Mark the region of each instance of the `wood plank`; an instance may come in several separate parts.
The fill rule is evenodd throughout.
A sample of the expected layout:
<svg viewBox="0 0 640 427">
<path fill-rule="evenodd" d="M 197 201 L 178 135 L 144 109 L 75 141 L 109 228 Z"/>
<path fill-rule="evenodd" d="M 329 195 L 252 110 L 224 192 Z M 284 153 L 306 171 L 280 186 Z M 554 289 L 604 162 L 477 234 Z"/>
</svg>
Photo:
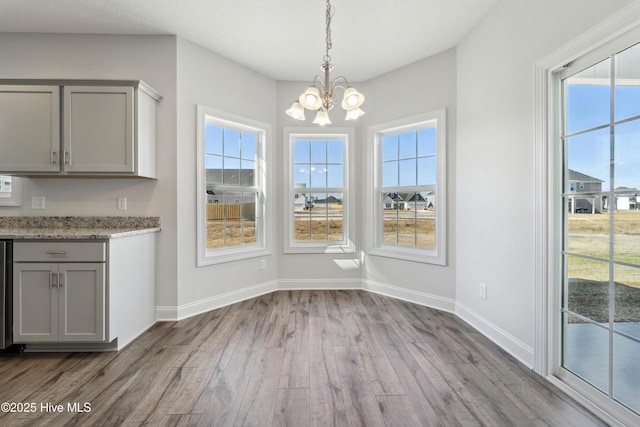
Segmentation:
<svg viewBox="0 0 640 427">
<path fill-rule="evenodd" d="M 347 419 L 343 396 L 334 349 L 330 335 L 327 317 L 309 317 L 310 343 L 310 387 L 309 392 L 310 408 L 309 413 L 311 426 L 347 426 Z"/>
<path fill-rule="evenodd" d="M 422 425 L 420 420 L 417 416 L 412 403 L 407 395 L 391 395 L 387 396 L 377 396 L 378 407 L 383 418 L 386 427 L 397 427 L 418 426 Z"/>
<path fill-rule="evenodd" d="M 304 427 L 309 426 L 310 421 L 309 414 L 309 388 L 301 389 L 279 389 L 273 414 L 272 427 L 279 427 L 284 426 L 293 427 Z"/>
<path fill-rule="evenodd" d="M 260 426 L 265 425 L 265 415 L 273 414 L 280 376 L 280 372 L 282 364 L 283 352 L 283 348 L 263 348 L 255 351 L 252 374 L 246 389 L 236 422 L 237 425 L 248 426 Z"/>
</svg>

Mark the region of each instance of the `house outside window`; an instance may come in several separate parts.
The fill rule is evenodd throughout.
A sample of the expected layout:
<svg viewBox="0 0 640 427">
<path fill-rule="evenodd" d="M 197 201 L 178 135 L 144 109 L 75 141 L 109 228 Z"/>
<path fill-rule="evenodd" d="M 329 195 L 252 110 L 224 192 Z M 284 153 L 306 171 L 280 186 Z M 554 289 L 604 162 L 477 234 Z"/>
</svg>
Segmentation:
<svg viewBox="0 0 640 427">
<path fill-rule="evenodd" d="M 285 228 L 285 252 L 292 253 L 298 252 L 321 253 L 353 252 L 354 248 L 350 236 L 349 218 L 351 205 L 348 187 L 349 165 L 348 147 L 353 137 L 353 131 L 336 129 L 329 133 L 316 133 L 303 129 L 286 128 L 285 133 L 286 146 L 285 155 L 285 162 L 287 166 L 285 171 L 287 224 Z"/>
<path fill-rule="evenodd" d="M 202 106 L 198 107 L 198 265 L 205 265 L 264 255 L 267 253 L 265 242 L 265 183 L 264 148 L 268 126 L 248 119 L 233 116 Z"/>
<path fill-rule="evenodd" d="M 370 163 L 373 167 L 370 177 L 373 190 L 371 207 L 369 217 L 371 234 L 369 238 L 370 254 L 444 265 L 446 260 L 445 127 L 445 110 L 434 112 L 369 128 L 370 139 L 373 143 Z"/>
</svg>

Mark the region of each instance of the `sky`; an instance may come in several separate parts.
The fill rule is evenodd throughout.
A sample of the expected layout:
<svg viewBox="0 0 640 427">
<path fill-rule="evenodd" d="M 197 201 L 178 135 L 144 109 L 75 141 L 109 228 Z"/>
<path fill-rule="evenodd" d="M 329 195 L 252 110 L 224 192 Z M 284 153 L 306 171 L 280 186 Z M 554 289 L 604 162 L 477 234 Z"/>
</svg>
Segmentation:
<svg viewBox="0 0 640 427">
<path fill-rule="evenodd" d="M 611 171 L 613 170 L 613 188 L 626 187 L 640 189 L 640 47 L 634 46 L 617 54 L 612 59 L 608 58 L 572 76 L 565 80 L 566 111 L 563 135 L 581 134 L 572 136 L 566 139 L 567 167 L 603 181 L 603 191 L 609 190 L 611 181 Z M 612 71 L 615 76 L 615 84 L 613 92 L 610 83 Z"/>
<path fill-rule="evenodd" d="M 640 188 L 640 118 L 613 126 L 614 152 L 611 156 L 611 127 L 594 130 L 571 137 L 567 139 L 567 156 L 568 168 L 597 178 L 603 181 L 603 191 L 608 190 L 610 179 L 610 167 L 613 160 L 614 187 Z M 607 86 L 573 85 L 568 88 L 567 101 L 567 130 L 570 134 L 610 124 L 610 90 Z M 615 92 L 615 121 L 630 119 L 635 116 L 640 116 L 640 86 L 618 87 Z"/>
</svg>

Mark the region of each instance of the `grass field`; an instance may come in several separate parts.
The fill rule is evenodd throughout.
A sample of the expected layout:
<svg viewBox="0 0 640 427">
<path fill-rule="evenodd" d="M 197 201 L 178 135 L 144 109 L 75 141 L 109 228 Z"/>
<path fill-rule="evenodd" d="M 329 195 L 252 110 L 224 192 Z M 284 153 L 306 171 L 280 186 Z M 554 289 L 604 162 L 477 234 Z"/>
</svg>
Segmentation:
<svg viewBox="0 0 640 427">
<path fill-rule="evenodd" d="M 568 215 L 568 232 L 567 249 L 571 254 L 586 255 L 602 259 L 602 262 L 571 256 L 568 259 L 569 278 L 579 278 L 601 282 L 608 282 L 609 278 L 610 239 L 609 233 L 611 222 L 609 213 L 602 214 L 574 214 Z M 614 231 L 613 254 L 614 260 L 640 266 L 640 211 L 620 211 L 614 213 Z M 614 280 L 625 285 L 640 288 L 640 269 L 620 265 L 616 265 L 614 269 Z"/>
<path fill-rule="evenodd" d="M 384 243 L 403 246 L 431 248 L 435 247 L 435 214 L 434 210 L 418 211 L 408 211 L 384 210 Z M 298 211 L 294 215 L 294 237 L 296 241 L 339 241 L 343 239 L 342 206 L 335 205 L 327 207 L 317 207 L 311 210 Z M 216 219 L 207 221 L 207 249 L 224 248 L 256 243 L 255 221 L 232 219 Z"/>
</svg>

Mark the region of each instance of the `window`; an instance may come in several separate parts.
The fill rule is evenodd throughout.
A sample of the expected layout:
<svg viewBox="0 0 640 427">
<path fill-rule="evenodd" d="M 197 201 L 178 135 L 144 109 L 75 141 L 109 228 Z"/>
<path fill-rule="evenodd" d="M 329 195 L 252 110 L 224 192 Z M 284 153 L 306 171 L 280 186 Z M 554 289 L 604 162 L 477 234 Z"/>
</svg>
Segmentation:
<svg viewBox="0 0 640 427">
<path fill-rule="evenodd" d="M 4 176 L 0 175 L 0 206 L 19 206 L 21 203 L 21 183 L 19 178 L 8 176 Z"/>
<path fill-rule="evenodd" d="M 285 191 L 288 195 L 286 208 L 289 220 L 286 229 L 285 252 L 353 252 L 354 248 L 349 237 L 348 211 L 350 206 L 348 188 L 348 144 L 352 137 L 349 132 L 344 133 L 337 129 L 335 133 L 313 133 L 297 132 L 292 129 L 284 129 L 287 140 L 286 163 L 288 167 L 285 173 L 288 187 Z"/>
<path fill-rule="evenodd" d="M 372 158 L 373 171 L 371 175 L 373 192 L 369 220 L 371 254 L 444 265 L 446 261 L 445 191 L 445 113 L 443 109 L 435 112 L 370 128 L 370 139 L 373 143 Z"/>
<path fill-rule="evenodd" d="M 264 155 L 266 134 L 268 126 L 247 119 L 235 117 L 202 106 L 198 106 L 198 252 L 198 266 L 258 256 L 267 253 L 265 243 L 265 181 Z"/>
</svg>

